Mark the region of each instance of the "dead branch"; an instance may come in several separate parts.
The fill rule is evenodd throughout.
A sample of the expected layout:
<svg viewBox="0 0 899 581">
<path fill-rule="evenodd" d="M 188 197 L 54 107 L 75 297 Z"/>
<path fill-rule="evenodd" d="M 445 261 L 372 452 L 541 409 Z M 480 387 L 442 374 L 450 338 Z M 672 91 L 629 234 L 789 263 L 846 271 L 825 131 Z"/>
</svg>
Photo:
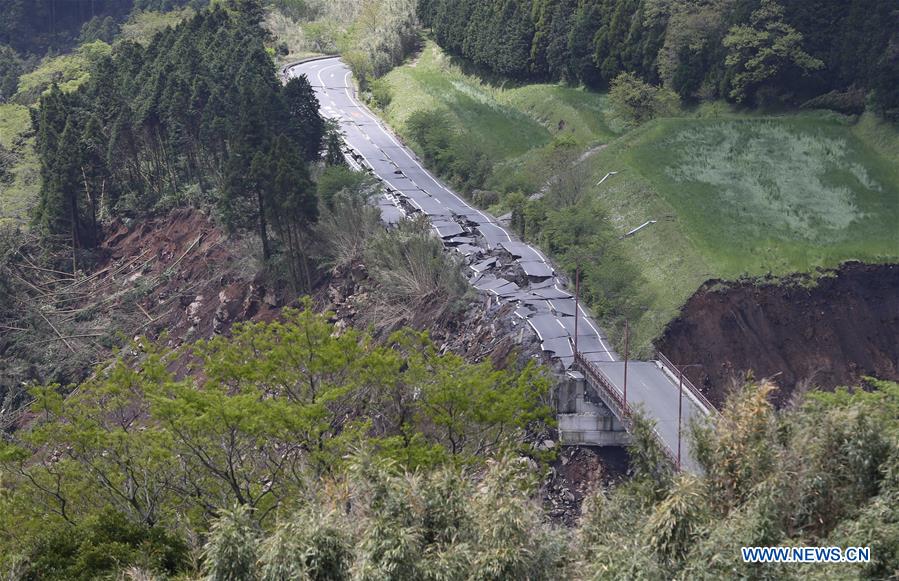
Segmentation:
<svg viewBox="0 0 899 581">
<path fill-rule="evenodd" d="M 54 341 L 61 340 L 65 341 L 69 339 L 83 338 L 98 337 L 104 336 L 104 333 L 95 333 L 91 334 L 84 334 L 72 335 L 64 337 L 52 338 L 34 342 L 35 345 L 49 343 Z"/>
<path fill-rule="evenodd" d="M 173 264 L 166 270 L 167 272 L 172 271 L 191 250 L 201 241 L 205 234 L 203 231 L 197 238 Z"/>
<path fill-rule="evenodd" d="M 36 311 L 53 330 L 57 335 L 69 349 L 73 353 L 77 352 L 68 341 L 41 311 L 39 308 Z"/>
</svg>

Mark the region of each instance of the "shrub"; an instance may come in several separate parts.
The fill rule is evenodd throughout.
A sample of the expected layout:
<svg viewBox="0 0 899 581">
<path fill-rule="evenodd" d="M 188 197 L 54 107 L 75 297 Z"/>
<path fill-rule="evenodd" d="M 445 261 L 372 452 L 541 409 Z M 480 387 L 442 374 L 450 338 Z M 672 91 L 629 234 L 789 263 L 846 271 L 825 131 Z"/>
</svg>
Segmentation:
<svg viewBox="0 0 899 581">
<path fill-rule="evenodd" d="M 673 115 L 679 107 L 679 97 L 671 90 L 647 83 L 632 73 L 621 73 L 612 82 L 609 94 L 609 100 L 614 116 L 618 118 L 626 125 L 639 124 L 657 117 Z"/>
<path fill-rule="evenodd" d="M 395 229 L 383 233 L 371 240 L 365 251 L 365 262 L 373 279 L 377 282 L 380 315 L 378 319 L 389 324 L 391 320 L 397 323 L 408 321 L 437 320 L 459 309 L 462 298 L 471 290 L 461 271 L 461 267 L 458 261 L 446 253 L 440 240 L 432 236 L 429 223 L 423 219 L 417 221 L 403 222 Z"/>
<path fill-rule="evenodd" d="M 382 109 L 386 109 L 392 101 L 393 96 L 391 86 L 382 78 L 371 80 L 370 88 L 372 99 L 376 106 Z"/>
</svg>

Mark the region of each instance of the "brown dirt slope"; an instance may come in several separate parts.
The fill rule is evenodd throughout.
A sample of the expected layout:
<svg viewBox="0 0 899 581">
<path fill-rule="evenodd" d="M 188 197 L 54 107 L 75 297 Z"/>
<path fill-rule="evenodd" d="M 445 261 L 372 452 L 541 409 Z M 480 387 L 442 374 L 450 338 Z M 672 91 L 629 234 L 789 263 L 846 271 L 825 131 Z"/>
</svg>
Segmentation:
<svg viewBox="0 0 899 581">
<path fill-rule="evenodd" d="M 137 314 L 143 316 L 143 324 L 138 330 L 142 334 L 154 337 L 163 331 L 167 332 L 173 345 L 227 331 L 234 322 L 272 319 L 285 299 L 275 288 L 268 288 L 257 272 L 258 265 L 252 258 L 251 242 L 229 238 L 202 213 L 192 209 L 180 209 L 165 217 L 148 220 L 136 226 L 129 227 L 120 223 L 112 226 L 102 246 L 105 259 L 98 267 L 98 271 L 124 269 L 117 276 L 113 286 L 138 289 L 136 300 Z"/>
<path fill-rule="evenodd" d="M 857 382 L 860 377 L 868 375 L 899 381 L 899 265 L 871 265 L 848 263 L 837 270 L 825 272 L 814 282 L 806 276 L 796 276 L 789 280 L 774 282 L 741 281 L 735 282 L 709 281 L 688 301 L 680 317 L 671 323 L 657 345 L 676 365 L 699 363 L 702 367 L 688 369 L 686 375 L 705 391 L 713 403 L 720 404 L 737 376 L 751 369 L 756 378 L 772 376 L 781 388 L 776 400 L 783 404 L 795 389 L 809 387 L 828 389 Z"/>
</svg>

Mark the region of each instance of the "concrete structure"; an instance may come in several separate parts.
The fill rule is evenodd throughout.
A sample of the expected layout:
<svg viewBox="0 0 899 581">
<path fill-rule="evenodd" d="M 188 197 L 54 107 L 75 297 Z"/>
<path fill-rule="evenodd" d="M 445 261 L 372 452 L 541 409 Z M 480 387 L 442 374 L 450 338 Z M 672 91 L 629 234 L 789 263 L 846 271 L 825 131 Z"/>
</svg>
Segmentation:
<svg viewBox="0 0 899 581">
<path fill-rule="evenodd" d="M 600 397 L 587 385 L 584 375 L 577 371 L 569 371 L 557 390 L 557 410 L 558 427 L 561 443 L 565 445 L 621 446 L 631 443 L 625 427 L 607 406 L 598 401 Z"/>
</svg>

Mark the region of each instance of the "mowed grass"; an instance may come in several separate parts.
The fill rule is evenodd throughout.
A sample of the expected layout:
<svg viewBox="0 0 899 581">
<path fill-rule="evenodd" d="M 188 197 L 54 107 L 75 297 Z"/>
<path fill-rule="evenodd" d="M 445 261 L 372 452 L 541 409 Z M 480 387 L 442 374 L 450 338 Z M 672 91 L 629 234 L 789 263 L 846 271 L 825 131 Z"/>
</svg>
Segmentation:
<svg viewBox="0 0 899 581">
<path fill-rule="evenodd" d="M 603 120 L 604 96 L 574 88 L 550 84 L 495 86 L 464 72 L 432 42 L 428 42 L 416 60 L 390 72 L 385 79 L 391 90 L 392 100 L 384 113 L 392 126 L 402 134 L 405 130 L 405 121 L 416 111 L 440 110 L 447 113 L 455 126 L 471 134 L 496 163 L 509 162 L 545 146 L 557 135 L 569 135 L 579 143 L 586 145 L 608 141 L 613 135 Z"/>
</svg>

